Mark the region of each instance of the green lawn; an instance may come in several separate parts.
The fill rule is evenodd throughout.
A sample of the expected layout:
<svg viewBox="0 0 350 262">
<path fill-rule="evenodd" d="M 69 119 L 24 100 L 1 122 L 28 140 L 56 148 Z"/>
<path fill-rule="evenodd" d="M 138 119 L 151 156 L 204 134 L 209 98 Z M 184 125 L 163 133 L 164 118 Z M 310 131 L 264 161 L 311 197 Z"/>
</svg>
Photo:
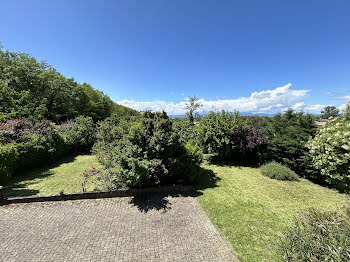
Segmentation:
<svg viewBox="0 0 350 262">
<path fill-rule="evenodd" d="M 334 210 L 343 206 L 349 202 L 349 195 L 341 194 L 333 190 L 314 184 L 302 178 L 300 182 L 290 182 L 273 180 L 260 174 L 259 169 L 247 167 L 235 167 L 204 164 L 201 176 L 201 184 L 197 187 L 198 199 L 203 208 L 222 234 L 232 244 L 233 248 L 241 261 L 277 261 L 274 246 L 282 233 L 299 210 L 303 210 L 314 207 L 324 210 Z M 11 183 L 5 189 L 5 193 L 9 196 L 21 196 L 57 194 L 62 190 L 66 193 L 81 192 L 82 174 L 84 170 L 99 166 L 95 156 L 85 155 L 67 157 L 54 164 L 38 169 L 34 169 L 13 178 Z"/>
<path fill-rule="evenodd" d="M 27 172 L 24 172 L 13 177 L 10 183 L 5 188 L 5 194 L 8 196 L 22 196 L 45 195 L 57 194 L 62 190 L 66 193 L 82 192 L 82 183 L 83 179 L 82 174 L 85 169 L 90 169 L 93 167 L 100 167 L 95 156 L 87 155 L 81 155 L 79 156 L 68 156 L 53 164 L 40 168 L 31 170 Z M 88 187 L 89 191 L 93 189 Z"/>
<path fill-rule="evenodd" d="M 290 182 L 273 180 L 260 174 L 259 169 L 246 167 L 235 167 L 211 165 L 207 164 L 202 167 L 208 170 L 206 173 L 211 172 L 211 182 L 208 184 L 208 176 L 199 188 L 199 201 L 210 218 L 219 230 L 232 245 L 239 259 L 244 262 L 249 261 L 276 261 L 277 258 L 274 252 L 274 246 L 282 233 L 299 210 L 304 210 L 313 207 L 325 210 L 334 210 L 341 207 L 350 201 L 348 196 L 315 184 L 302 178 L 300 182 Z M 212 180 L 218 180 L 215 187 Z"/>
</svg>

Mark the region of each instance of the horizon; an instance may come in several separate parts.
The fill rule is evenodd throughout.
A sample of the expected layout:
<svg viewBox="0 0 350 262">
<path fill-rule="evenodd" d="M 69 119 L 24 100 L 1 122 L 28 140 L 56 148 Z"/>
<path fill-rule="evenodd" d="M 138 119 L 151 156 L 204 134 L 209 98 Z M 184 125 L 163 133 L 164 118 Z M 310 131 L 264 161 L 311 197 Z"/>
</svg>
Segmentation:
<svg viewBox="0 0 350 262">
<path fill-rule="evenodd" d="M 203 105 L 201 113 L 223 110 L 232 111 L 237 110 L 243 114 L 276 114 L 289 108 L 318 115 L 325 106 L 333 105 L 342 110 L 350 99 L 350 48 L 350 19 L 348 15 L 350 3 L 346 1 L 321 2 L 317 1 L 295 1 L 283 4 L 278 1 L 214 2 L 210 1 L 176 2 L 154 0 L 146 2 L 112 1 L 59 1 L 49 1 L 38 0 L 29 2 L 23 1 L 6 2 L 2 4 L 3 14 L 0 18 L 0 40 L 4 49 L 27 53 L 39 60 L 45 60 L 65 76 L 72 77 L 79 83 L 86 82 L 110 96 L 116 103 L 138 110 L 166 111 L 170 115 L 184 115 L 187 97 L 197 96 Z M 13 16 L 14 9 L 18 15 Z"/>
</svg>

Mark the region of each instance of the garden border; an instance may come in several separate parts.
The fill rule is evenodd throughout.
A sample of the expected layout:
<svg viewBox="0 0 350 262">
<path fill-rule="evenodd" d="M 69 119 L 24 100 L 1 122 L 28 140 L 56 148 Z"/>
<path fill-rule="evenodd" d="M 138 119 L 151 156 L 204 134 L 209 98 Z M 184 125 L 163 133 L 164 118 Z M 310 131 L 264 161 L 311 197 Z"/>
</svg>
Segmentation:
<svg viewBox="0 0 350 262">
<path fill-rule="evenodd" d="M 192 192 L 193 186 L 188 186 L 176 185 L 174 186 L 154 187 L 139 189 L 122 189 L 110 191 L 97 191 L 76 193 L 52 195 L 44 196 L 35 196 L 21 197 L 5 198 L 2 192 L 2 188 L 0 185 L 0 205 L 4 205 L 20 203 L 42 202 L 51 201 L 64 201 L 69 200 L 90 199 L 107 198 L 120 197 L 124 197 L 137 196 L 147 194 L 176 194 L 187 193 Z"/>
</svg>

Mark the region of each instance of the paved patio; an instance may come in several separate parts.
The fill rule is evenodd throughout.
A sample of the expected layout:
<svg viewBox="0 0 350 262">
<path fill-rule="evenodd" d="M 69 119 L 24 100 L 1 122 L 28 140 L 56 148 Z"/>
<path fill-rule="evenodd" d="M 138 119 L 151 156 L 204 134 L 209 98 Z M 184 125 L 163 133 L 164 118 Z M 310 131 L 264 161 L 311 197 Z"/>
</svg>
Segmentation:
<svg viewBox="0 0 350 262">
<path fill-rule="evenodd" d="M 236 261 L 231 249 L 227 242 L 222 239 L 194 197 L 171 197 L 153 196 L 151 197 L 130 197 L 106 199 L 80 200 L 61 202 L 54 202 L 19 204 L 4 206 L 0 206 L 0 261 L 119 261 L 145 261 L 149 262 L 168 261 L 209 261 Z"/>
</svg>

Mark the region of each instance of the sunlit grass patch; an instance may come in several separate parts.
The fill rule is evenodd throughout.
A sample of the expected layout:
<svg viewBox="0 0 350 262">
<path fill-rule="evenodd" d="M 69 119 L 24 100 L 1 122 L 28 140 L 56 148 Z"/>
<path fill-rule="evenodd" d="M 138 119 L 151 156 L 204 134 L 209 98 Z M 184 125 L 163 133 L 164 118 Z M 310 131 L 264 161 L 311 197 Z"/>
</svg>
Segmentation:
<svg viewBox="0 0 350 262">
<path fill-rule="evenodd" d="M 305 179 L 300 179 L 300 182 L 284 181 L 274 180 L 262 175 L 258 168 L 242 167 L 235 167 L 211 165 L 203 165 L 204 168 L 212 170 L 216 176 L 217 186 L 199 190 L 199 201 L 206 212 L 213 222 L 230 243 L 241 261 L 277 261 L 275 245 L 292 220 L 299 210 L 305 210 L 312 207 L 322 210 L 335 210 L 349 203 L 349 196 L 338 192 L 315 184 Z"/>
<path fill-rule="evenodd" d="M 91 155 L 81 155 L 79 156 L 69 156 L 64 158 L 53 164 L 41 168 L 28 170 L 13 177 L 10 182 L 5 188 L 5 192 L 6 196 L 19 196 L 42 195 L 58 194 L 61 190 L 65 193 L 70 193 L 81 192 L 83 179 L 82 174 L 85 169 L 89 169 L 100 166 L 95 156 Z M 88 185 L 88 190 L 93 190 L 92 185 Z"/>
</svg>

